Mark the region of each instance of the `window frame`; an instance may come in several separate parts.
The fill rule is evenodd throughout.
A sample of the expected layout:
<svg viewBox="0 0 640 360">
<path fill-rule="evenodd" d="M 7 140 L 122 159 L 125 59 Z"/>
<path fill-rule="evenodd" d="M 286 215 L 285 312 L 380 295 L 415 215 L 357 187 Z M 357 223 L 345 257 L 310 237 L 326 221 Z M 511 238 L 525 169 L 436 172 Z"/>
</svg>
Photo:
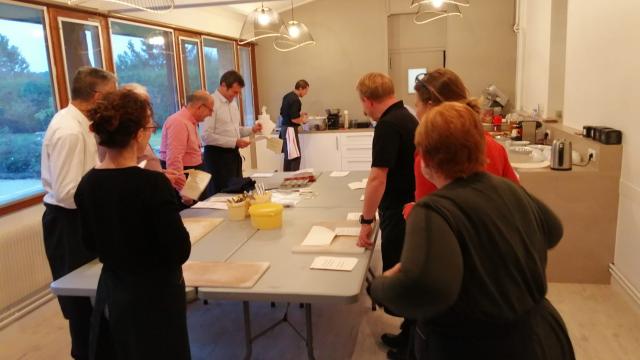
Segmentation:
<svg viewBox="0 0 640 360">
<path fill-rule="evenodd" d="M 260 113 L 259 108 L 259 104 L 257 92 L 257 79 L 255 57 L 255 44 L 245 44 L 243 45 L 237 44 L 236 48 L 237 50 L 238 63 L 237 64 L 238 71 L 240 71 L 241 67 L 240 61 L 241 63 L 240 48 L 247 48 L 249 51 L 249 68 L 251 72 L 251 83 L 253 100 L 254 114 L 255 120 L 256 122 Z M 242 124 L 245 125 L 244 98 L 244 96 L 241 92 L 241 104 Z"/>
<path fill-rule="evenodd" d="M 198 56 L 200 75 L 201 88 L 207 91 L 206 83 L 204 59 L 204 48 L 202 36 L 194 33 L 190 33 L 182 31 L 175 31 L 176 41 L 179 48 L 179 67 L 181 71 L 179 75 L 182 85 L 181 87 L 182 93 L 180 97 L 180 102 L 181 106 L 186 106 L 186 98 L 188 95 L 183 73 L 184 69 L 184 65 L 182 61 L 182 40 L 195 41 L 198 43 Z"/>
<path fill-rule="evenodd" d="M 123 20 L 118 18 L 108 17 L 109 27 L 109 38 L 113 37 L 113 29 L 112 24 L 114 21 L 142 27 L 155 29 L 165 31 L 171 32 L 171 39 L 173 46 L 173 56 L 174 60 L 175 76 L 176 92 L 176 96 L 174 99 L 176 107 L 179 110 L 181 107 L 180 96 L 180 78 L 178 64 L 177 54 L 179 50 L 176 47 L 175 34 L 175 30 L 171 28 L 167 28 L 159 26 L 151 25 L 144 23 L 139 23 L 128 20 Z M 111 62 L 113 66 L 112 72 L 117 76 L 116 66 L 114 57 L 113 52 L 113 48 L 111 48 Z"/>
<path fill-rule="evenodd" d="M 140 18 L 134 18 L 93 9 L 73 7 L 63 3 L 52 3 L 39 0 L 0 0 L 0 3 L 43 10 L 43 23 L 47 47 L 50 76 L 53 89 L 54 111 L 58 111 L 67 106 L 70 101 L 70 96 L 66 76 L 66 61 L 63 57 L 64 47 L 60 23 L 56 20 L 60 17 L 86 21 L 100 23 L 101 46 L 104 69 L 116 73 L 112 51 L 111 36 L 111 22 L 116 21 L 144 27 L 169 31 L 173 33 L 174 57 L 177 96 L 175 100 L 179 109 L 182 100 L 181 91 L 184 92 L 184 82 L 182 78 L 179 54 L 180 44 L 176 39 L 176 34 L 187 33 L 200 39 L 200 52 L 201 80 L 204 87 L 209 93 L 218 89 L 208 89 L 206 79 L 206 68 L 204 60 L 204 38 L 233 44 L 235 70 L 239 72 L 239 48 L 238 39 L 223 35 L 210 33 L 200 29 L 192 29 L 178 25 Z M 45 191 L 0 205 L 0 217 L 34 205 L 41 204 Z M 258 107 L 259 102 L 258 93 L 255 52 L 255 44 L 250 44 L 251 54 L 252 83 L 254 100 L 255 114 L 259 114 Z M 238 99 L 241 108 L 242 120 L 244 125 L 244 111 L 242 98 Z"/>
<path fill-rule="evenodd" d="M 57 113 L 62 107 L 60 94 L 60 89 L 58 85 L 56 62 L 54 54 L 55 48 L 53 45 L 52 32 L 50 21 L 49 7 L 45 5 L 34 4 L 26 2 L 7 0 L 0 0 L 0 3 L 37 9 L 43 11 L 45 42 L 47 49 L 51 82 L 53 87 L 54 109 Z M 0 205 L 0 217 L 43 202 L 45 191 L 43 191 L 24 198 Z"/>
<path fill-rule="evenodd" d="M 58 30 L 61 42 L 61 49 L 63 64 L 63 71 L 65 75 L 65 82 L 67 86 L 67 93 L 71 95 L 71 88 L 70 84 L 69 79 L 72 75 L 67 73 L 68 69 L 67 65 L 67 61 L 65 48 L 64 35 L 62 24 L 63 21 L 70 23 L 72 23 L 97 26 L 100 42 L 101 55 L 103 67 L 103 69 L 107 70 L 106 61 L 104 47 L 104 41 L 102 31 L 102 25 L 100 21 L 95 22 L 90 20 L 81 20 L 73 18 L 58 16 L 57 18 L 58 26 Z"/>
</svg>

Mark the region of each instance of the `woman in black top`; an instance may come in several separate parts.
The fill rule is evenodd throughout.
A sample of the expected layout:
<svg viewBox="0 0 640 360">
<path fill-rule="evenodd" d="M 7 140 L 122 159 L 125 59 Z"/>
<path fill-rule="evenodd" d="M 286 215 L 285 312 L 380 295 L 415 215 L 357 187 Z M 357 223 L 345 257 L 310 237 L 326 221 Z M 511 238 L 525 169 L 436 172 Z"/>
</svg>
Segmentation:
<svg viewBox="0 0 640 360">
<path fill-rule="evenodd" d="M 476 113 L 465 104 L 445 103 L 430 111 L 416 132 L 416 145 L 423 158 L 423 173 L 439 189 L 417 203 L 409 217 L 401 263 L 374 281 L 371 288 L 372 297 L 385 306 L 407 317 L 419 319 L 414 339 L 417 359 L 446 359 L 539 360 L 574 359 L 573 348 L 561 316 L 545 297 L 547 289 L 545 270 L 548 250 L 556 245 L 562 237 L 562 226 L 558 218 L 547 206 L 518 186 L 509 181 L 484 172 L 484 134 Z"/>
<path fill-rule="evenodd" d="M 179 214 L 174 190 L 168 180 L 162 173 L 139 168 L 136 163 L 137 157 L 143 153 L 153 130 L 152 109 L 148 100 L 131 90 L 119 90 L 104 95 L 103 99 L 90 114 L 91 128 L 97 137 L 99 145 L 107 149 L 104 161 L 85 175 L 79 185 L 75 197 L 81 220 L 83 240 L 87 247 L 97 253 L 103 266 L 97 290 L 91 333 L 92 358 L 103 359 L 190 359 L 186 319 L 185 287 L 181 267 L 190 255 L 190 240 Z"/>
<path fill-rule="evenodd" d="M 283 171 L 299 171 L 301 162 L 301 155 L 298 134 L 298 127 L 304 123 L 306 114 L 301 111 L 302 104 L 300 99 L 306 95 L 309 89 L 309 83 L 305 80 L 298 80 L 295 85 L 294 90 L 286 94 L 283 98 L 280 113 L 282 120 L 281 124 L 280 137 L 283 141 L 283 148 L 282 152 L 284 153 Z M 288 144 L 290 144 L 296 147 L 292 153 L 297 153 L 298 157 L 290 153 Z"/>
</svg>

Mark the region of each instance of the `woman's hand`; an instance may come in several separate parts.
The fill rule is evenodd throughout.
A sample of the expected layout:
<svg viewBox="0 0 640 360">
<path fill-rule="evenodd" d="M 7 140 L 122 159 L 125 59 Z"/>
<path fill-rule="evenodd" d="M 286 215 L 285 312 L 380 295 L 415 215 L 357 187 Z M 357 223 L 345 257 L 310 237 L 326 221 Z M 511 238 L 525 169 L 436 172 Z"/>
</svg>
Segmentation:
<svg viewBox="0 0 640 360">
<path fill-rule="evenodd" d="M 396 275 L 400 271 L 401 267 L 401 263 L 397 263 L 395 266 L 388 270 L 383 273 L 382 275 L 387 277 Z"/>
<path fill-rule="evenodd" d="M 186 182 L 186 178 L 185 177 L 182 173 L 172 169 L 167 169 L 163 171 L 165 175 L 175 189 L 180 190 L 183 188 Z"/>
</svg>

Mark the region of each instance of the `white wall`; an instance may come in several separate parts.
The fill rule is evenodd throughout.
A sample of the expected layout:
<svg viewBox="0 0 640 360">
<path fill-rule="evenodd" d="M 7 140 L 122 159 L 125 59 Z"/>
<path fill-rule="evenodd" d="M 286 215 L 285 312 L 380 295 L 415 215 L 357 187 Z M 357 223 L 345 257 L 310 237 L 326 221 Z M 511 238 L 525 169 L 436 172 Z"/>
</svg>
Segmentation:
<svg viewBox="0 0 640 360">
<path fill-rule="evenodd" d="M 569 0 L 568 11 L 564 108 L 564 124 L 578 129 L 585 125 L 606 125 L 623 130 L 623 153 L 615 260 L 616 267 L 636 289 L 640 289 L 640 122 L 638 118 L 638 102 L 640 98 L 640 36 L 638 17 L 640 13 L 640 1 L 610 0 L 604 3 L 600 0 Z"/>
<path fill-rule="evenodd" d="M 277 120 L 282 99 L 285 94 L 293 89 L 295 82 L 300 79 L 307 79 L 310 84 L 310 90 L 307 96 L 302 100 L 303 110 L 312 115 L 324 115 L 324 109 L 337 108 L 349 110 L 351 119 L 363 118 L 361 105 L 355 89 L 356 84 L 360 77 L 366 73 L 373 71 L 386 73 L 388 69 L 387 28 L 387 14 L 384 0 L 318 0 L 296 7 L 294 11 L 295 18 L 307 25 L 317 44 L 300 48 L 289 52 L 279 52 L 272 47 L 273 39 L 267 38 L 259 41 L 256 50 L 256 56 L 260 106 L 266 105 L 273 121 Z M 284 21 L 290 20 L 290 15 L 286 11 L 282 15 Z"/>
<path fill-rule="evenodd" d="M 552 0 L 520 0 L 520 32 L 518 36 L 518 53 L 520 65 L 518 72 L 521 82 L 519 92 L 519 102 L 517 106 L 526 110 L 534 110 L 540 104 L 546 114 L 549 91 L 550 53 L 551 35 Z"/>
</svg>

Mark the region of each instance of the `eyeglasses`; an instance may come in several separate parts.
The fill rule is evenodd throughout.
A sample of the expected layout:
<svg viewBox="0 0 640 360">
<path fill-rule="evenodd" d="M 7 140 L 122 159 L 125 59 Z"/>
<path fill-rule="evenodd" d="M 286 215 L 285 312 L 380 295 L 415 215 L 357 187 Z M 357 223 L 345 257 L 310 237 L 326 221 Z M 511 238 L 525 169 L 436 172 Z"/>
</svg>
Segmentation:
<svg viewBox="0 0 640 360">
<path fill-rule="evenodd" d="M 155 134 L 156 132 L 160 127 L 160 125 L 154 122 L 151 123 L 153 124 L 149 126 L 145 126 L 144 129 L 150 129 L 151 132 Z"/>
</svg>

